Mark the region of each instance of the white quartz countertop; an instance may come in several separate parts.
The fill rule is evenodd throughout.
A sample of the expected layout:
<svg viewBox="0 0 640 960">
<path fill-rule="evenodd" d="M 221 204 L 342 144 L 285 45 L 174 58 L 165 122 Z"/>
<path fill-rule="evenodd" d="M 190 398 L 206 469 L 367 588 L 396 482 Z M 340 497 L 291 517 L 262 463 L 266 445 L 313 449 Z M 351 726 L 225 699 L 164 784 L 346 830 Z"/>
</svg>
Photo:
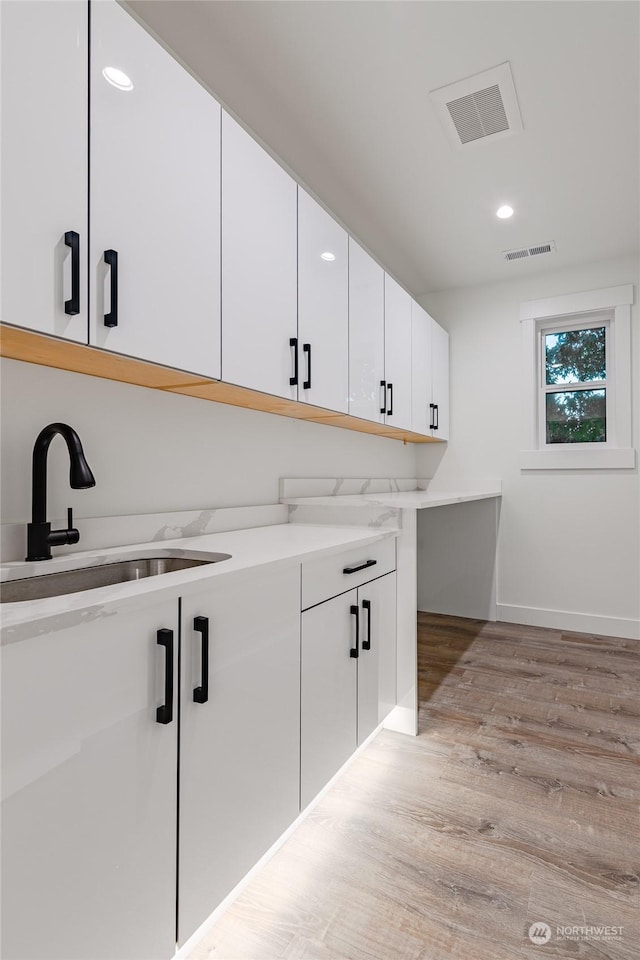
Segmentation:
<svg viewBox="0 0 640 960">
<path fill-rule="evenodd" d="M 21 639 L 22 631 L 16 629 L 23 625 L 38 623 L 39 631 L 64 627 L 111 604 L 128 605 L 163 591 L 172 591 L 176 597 L 202 588 L 202 582 L 208 579 L 238 575 L 264 565 L 297 562 L 313 557 L 338 553 L 342 550 L 371 544 L 396 535 L 396 530 L 364 527 L 300 524 L 284 524 L 200 536 L 69 554 L 38 563 L 16 562 L 1 564 L 0 575 L 2 581 L 93 566 L 170 551 L 174 554 L 207 553 L 229 553 L 231 558 L 217 563 L 46 599 L 0 605 L 3 644 Z"/>
<path fill-rule="evenodd" d="M 373 504 L 394 507 L 401 509 L 422 509 L 478 500 L 495 498 L 502 496 L 500 487 L 481 490 L 453 491 L 442 491 L 418 490 L 412 491 L 313 497 L 301 497 L 283 498 L 281 503 L 314 506 L 369 506 Z"/>
</svg>

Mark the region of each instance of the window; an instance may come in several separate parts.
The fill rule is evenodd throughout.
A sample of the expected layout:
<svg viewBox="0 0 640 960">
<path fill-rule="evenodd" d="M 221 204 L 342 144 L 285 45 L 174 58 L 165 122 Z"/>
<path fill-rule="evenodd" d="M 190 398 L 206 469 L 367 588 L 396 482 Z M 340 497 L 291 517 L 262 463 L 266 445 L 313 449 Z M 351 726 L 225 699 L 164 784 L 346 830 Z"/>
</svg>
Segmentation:
<svg viewBox="0 0 640 960">
<path fill-rule="evenodd" d="M 525 447 L 521 455 L 521 468 L 526 469 L 582 469 L 635 466 L 635 452 L 631 447 L 630 305 L 633 298 L 633 287 L 627 286 L 521 304 L 525 374 Z"/>
<path fill-rule="evenodd" d="M 611 418 L 606 407 L 611 407 L 613 388 L 608 381 L 607 358 L 609 354 L 610 317 L 595 319 L 584 318 L 572 323 L 553 323 L 549 326 L 541 324 L 539 328 L 540 388 L 539 401 L 540 447 L 558 444 L 607 443 L 607 424 L 611 434 Z"/>
</svg>

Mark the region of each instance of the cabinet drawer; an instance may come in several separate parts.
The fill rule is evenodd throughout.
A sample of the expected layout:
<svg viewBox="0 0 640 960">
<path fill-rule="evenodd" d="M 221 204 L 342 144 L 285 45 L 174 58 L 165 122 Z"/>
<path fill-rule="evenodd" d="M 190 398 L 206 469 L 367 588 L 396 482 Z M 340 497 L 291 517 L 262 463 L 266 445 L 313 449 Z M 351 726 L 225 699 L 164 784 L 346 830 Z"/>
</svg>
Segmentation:
<svg viewBox="0 0 640 960">
<path fill-rule="evenodd" d="M 396 568 L 396 543 L 395 537 L 380 542 L 352 549 L 339 554 L 308 561 L 302 563 L 302 610 L 306 609 L 392 571 Z M 346 568 L 363 567 L 350 573 L 344 573 Z"/>
</svg>

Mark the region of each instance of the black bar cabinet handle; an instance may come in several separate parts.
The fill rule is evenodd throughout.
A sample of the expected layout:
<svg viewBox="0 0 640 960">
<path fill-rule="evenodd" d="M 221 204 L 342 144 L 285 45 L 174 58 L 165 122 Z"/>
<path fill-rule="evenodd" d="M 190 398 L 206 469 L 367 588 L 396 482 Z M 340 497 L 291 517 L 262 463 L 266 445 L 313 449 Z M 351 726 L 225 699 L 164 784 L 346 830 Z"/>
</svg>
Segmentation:
<svg viewBox="0 0 640 960">
<path fill-rule="evenodd" d="M 359 658 L 359 605 L 350 605 L 350 611 L 353 616 L 355 616 L 355 647 L 350 649 L 350 658 Z"/>
<path fill-rule="evenodd" d="M 434 404 L 434 422 L 433 429 L 438 431 L 439 425 L 439 409 L 438 404 Z"/>
<path fill-rule="evenodd" d="M 383 401 L 382 406 L 380 409 L 380 414 L 385 414 L 387 405 L 387 385 L 385 380 L 380 380 L 380 387 L 384 390 L 383 397 Z"/>
<path fill-rule="evenodd" d="M 430 416 L 429 429 L 433 429 L 434 427 L 434 405 L 435 404 L 431 403 L 429 404 Z"/>
<path fill-rule="evenodd" d="M 371 601 L 365 599 L 362 602 L 363 609 L 367 611 L 367 639 L 362 641 L 362 650 L 371 650 Z"/>
<path fill-rule="evenodd" d="M 303 353 L 307 354 L 307 379 L 303 383 L 303 389 L 311 389 L 311 343 L 307 343 L 303 345 Z"/>
<path fill-rule="evenodd" d="M 158 723 L 165 724 L 171 723 L 173 718 L 173 689 L 174 683 L 173 676 L 173 639 L 174 635 L 172 630 L 164 628 L 157 630 L 157 645 L 165 647 L 165 685 L 164 704 L 158 707 L 156 713 L 156 719 Z"/>
<path fill-rule="evenodd" d="M 353 566 L 348 566 L 343 569 L 343 574 L 352 574 L 358 572 L 374 565 L 376 565 L 377 561 L 373 559 L 360 564 Z"/>
<path fill-rule="evenodd" d="M 209 618 L 201 616 L 195 616 L 193 623 L 193 627 L 194 631 L 201 633 L 201 685 L 193 689 L 193 698 L 194 702 L 202 704 L 208 701 L 209 656 Z"/>
<path fill-rule="evenodd" d="M 104 315 L 104 325 L 107 327 L 114 327 L 118 325 L 118 256 L 117 251 L 110 249 L 104 251 L 104 261 L 110 268 L 110 312 Z"/>
<path fill-rule="evenodd" d="M 80 235 L 75 231 L 67 231 L 65 234 L 65 245 L 71 248 L 71 295 L 70 299 L 65 301 L 64 308 L 66 314 L 73 316 L 79 314 L 80 310 Z"/>
<path fill-rule="evenodd" d="M 298 385 L 299 368 L 298 365 L 298 337 L 292 337 L 289 341 L 289 345 L 294 348 L 294 374 L 290 378 L 289 382 L 291 386 Z"/>
<path fill-rule="evenodd" d="M 389 382 L 388 384 L 389 396 L 390 394 L 389 406 L 387 410 L 387 415 L 392 417 L 393 413 L 393 384 Z"/>
</svg>

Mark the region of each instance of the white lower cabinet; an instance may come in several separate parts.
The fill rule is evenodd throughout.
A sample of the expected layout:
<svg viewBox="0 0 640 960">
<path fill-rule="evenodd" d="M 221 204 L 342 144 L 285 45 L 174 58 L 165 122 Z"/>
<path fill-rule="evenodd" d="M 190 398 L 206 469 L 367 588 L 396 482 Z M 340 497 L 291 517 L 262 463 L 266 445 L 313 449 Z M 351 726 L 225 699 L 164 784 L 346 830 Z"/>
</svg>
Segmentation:
<svg viewBox="0 0 640 960">
<path fill-rule="evenodd" d="M 78 615 L 76 625 L 48 632 L 23 627 L 2 649 L 2 956 L 8 960 L 43 958 L 52 960 L 164 960 L 175 953 L 175 929 L 177 725 L 175 686 L 165 689 L 167 679 L 177 676 L 178 606 L 174 599 L 131 611 L 109 610 L 92 618 Z M 174 699 L 171 722 L 157 722 L 157 710 Z M 160 716 L 169 721 L 169 709 Z"/>
<path fill-rule="evenodd" d="M 368 569 L 390 569 L 393 539 L 365 547 L 368 558 L 350 551 L 302 564 L 309 594 L 314 580 L 329 586 L 328 563 L 357 586 L 301 613 L 301 566 L 269 567 L 220 579 L 213 577 L 165 600 L 161 593 L 144 606 L 127 608 L 110 604 L 78 612 L 74 625 L 48 630 L 30 623 L 2 635 L 2 957 L 12 960 L 168 960 L 194 932 L 248 872 L 395 704 L 395 570 L 363 583 Z"/>
<path fill-rule="evenodd" d="M 350 608 L 358 609 L 357 589 L 305 611 L 302 616 L 301 675 L 301 808 L 305 807 L 316 795 L 354 751 L 357 745 L 357 660 L 351 655 L 355 647 L 355 620 Z"/>
<path fill-rule="evenodd" d="M 373 581 L 359 590 L 362 601 L 368 601 L 370 605 L 363 630 L 370 631 L 371 649 L 371 657 L 377 657 L 377 721 L 371 725 L 371 729 L 384 720 L 395 706 L 397 701 L 396 690 L 396 576 L 395 572 Z M 360 734 L 365 728 L 363 723 L 359 723 L 359 742 L 366 738 L 367 732 L 363 738 Z M 359 662 L 359 668 L 367 661 L 368 657 Z"/>
<path fill-rule="evenodd" d="M 395 620 L 395 571 L 378 579 L 305 610 L 302 615 L 301 676 L 301 807 L 305 808 L 362 742 L 367 738 L 395 704 L 396 673 L 395 668 L 396 633 Z"/>
<path fill-rule="evenodd" d="M 214 582 L 200 593 L 182 600 L 182 675 L 180 740 L 178 930 L 179 944 L 185 941 L 284 831 L 299 813 L 300 605 L 300 568 L 281 571 L 265 570 L 233 580 Z"/>
</svg>

